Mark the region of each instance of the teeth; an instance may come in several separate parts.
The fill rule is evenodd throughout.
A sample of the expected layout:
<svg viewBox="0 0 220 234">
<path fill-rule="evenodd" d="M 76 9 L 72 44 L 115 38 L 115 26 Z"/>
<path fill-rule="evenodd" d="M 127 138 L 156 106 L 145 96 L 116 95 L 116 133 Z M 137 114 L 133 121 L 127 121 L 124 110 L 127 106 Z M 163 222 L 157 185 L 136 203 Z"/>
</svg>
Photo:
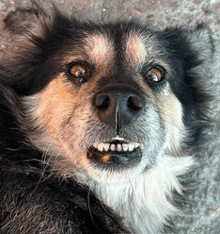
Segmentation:
<svg viewBox="0 0 220 234">
<path fill-rule="evenodd" d="M 117 151 L 120 151 L 118 152 L 122 151 L 122 145 L 121 144 L 117 144 Z"/>
<path fill-rule="evenodd" d="M 115 144 L 111 144 L 110 149 L 111 151 L 115 151 L 116 149 L 116 145 Z"/>
<path fill-rule="evenodd" d="M 97 149 L 102 152 L 107 151 L 113 151 L 124 152 L 122 151 L 126 152 L 130 152 L 139 147 L 141 145 L 137 143 L 129 142 L 131 143 L 117 143 L 117 145 L 113 143 L 94 143 L 93 147 Z"/>
<path fill-rule="evenodd" d="M 98 149 L 98 147 L 99 143 L 94 143 L 93 147 L 94 145 L 94 148 Z"/>
<path fill-rule="evenodd" d="M 133 151 L 134 147 L 135 147 L 134 144 L 130 143 L 129 145 L 128 143 L 128 151 Z"/>
<path fill-rule="evenodd" d="M 107 151 L 109 150 L 110 144 L 109 143 L 105 143 L 104 146 L 104 150 Z"/>
<path fill-rule="evenodd" d="M 128 151 L 128 144 L 124 144 L 126 143 L 122 144 L 123 151 L 126 151 L 124 152 Z"/>
<path fill-rule="evenodd" d="M 99 143 L 101 144 L 98 144 L 98 149 L 99 151 L 103 151 L 104 146 L 103 148 L 104 144 L 103 143 Z"/>
<path fill-rule="evenodd" d="M 108 151 L 110 146 L 110 144 L 108 143 L 95 143 L 94 146 L 96 148 L 100 151 Z"/>
</svg>

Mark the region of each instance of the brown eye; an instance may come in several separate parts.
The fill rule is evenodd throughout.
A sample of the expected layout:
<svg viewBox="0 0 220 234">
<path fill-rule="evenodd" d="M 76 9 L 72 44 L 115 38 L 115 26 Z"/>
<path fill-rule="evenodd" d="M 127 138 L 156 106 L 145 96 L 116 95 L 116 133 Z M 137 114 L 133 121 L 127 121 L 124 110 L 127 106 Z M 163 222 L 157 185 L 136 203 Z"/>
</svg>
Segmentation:
<svg viewBox="0 0 220 234">
<path fill-rule="evenodd" d="M 70 66 L 69 67 L 68 72 L 71 76 L 71 77 L 76 78 L 72 80 L 77 84 L 81 84 L 86 82 L 91 75 L 91 70 L 89 69 L 89 65 L 86 63 L 75 63 Z"/>
<path fill-rule="evenodd" d="M 146 76 L 146 78 L 150 81 L 156 82 L 160 82 L 164 77 L 164 71 L 161 70 L 161 69 L 154 67 L 147 71 Z"/>
<path fill-rule="evenodd" d="M 70 67 L 69 71 L 70 75 L 71 75 L 76 78 L 83 78 L 83 79 L 87 78 L 88 73 L 86 67 L 82 65 L 76 64 L 74 65 L 71 67 Z"/>
</svg>

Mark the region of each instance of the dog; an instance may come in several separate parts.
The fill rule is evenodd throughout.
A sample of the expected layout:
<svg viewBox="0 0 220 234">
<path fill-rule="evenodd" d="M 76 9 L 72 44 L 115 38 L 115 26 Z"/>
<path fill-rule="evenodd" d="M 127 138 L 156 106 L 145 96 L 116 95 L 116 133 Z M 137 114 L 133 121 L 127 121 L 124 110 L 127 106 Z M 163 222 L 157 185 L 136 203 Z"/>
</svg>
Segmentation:
<svg viewBox="0 0 220 234">
<path fill-rule="evenodd" d="M 184 203 L 186 178 L 195 167 L 196 163 L 195 153 L 205 138 L 205 132 L 209 125 L 208 108 L 209 95 L 205 82 L 210 73 L 205 67 L 212 57 L 213 45 L 209 29 L 202 25 L 190 30 L 180 27 L 157 30 L 134 21 L 103 24 L 91 22 L 82 22 L 72 17 L 67 17 L 55 7 L 49 12 L 36 5 L 27 9 L 18 8 L 4 19 L 5 27 L 4 32 L 11 36 L 11 45 L 0 65 L 0 158 L 1 162 L 0 199 L 1 233 L 43 233 L 48 234 L 57 233 L 160 233 L 167 232 L 173 218 L 181 214 L 180 203 Z"/>
</svg>

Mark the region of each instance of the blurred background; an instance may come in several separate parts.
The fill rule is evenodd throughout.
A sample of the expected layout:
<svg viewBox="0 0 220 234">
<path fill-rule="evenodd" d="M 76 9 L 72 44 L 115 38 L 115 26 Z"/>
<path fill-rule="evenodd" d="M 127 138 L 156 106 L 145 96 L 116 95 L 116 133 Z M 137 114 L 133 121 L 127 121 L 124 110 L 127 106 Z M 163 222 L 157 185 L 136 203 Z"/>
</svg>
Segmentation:
<svg viewBox="0 0 220 234">
<path fill-rule="evenodd" d="M 220 0 L 154 0 L 150 1 L 144 0 L 55 0 L 53 1 L 66 15 L 72 15 L 82 20 L 92 20 L 98 22 L 107 22 L 111 21 L 136 19 L 145 24 L 154 27 L 162 29 L 169 26 L 183 26 L 192 28 L 201 23 L 207 24 L 211 31 L 215 47 L 215 51 L 213 63 L 211 68 L 213 75 L 208 82 L 211 91 L 214 96 L 214 100 L 210 103 L 211 117 L 213 121 L 208 133 L 209 139 L 198 154 L 201 164 L 198 170 L 192 175 L 199 183 L 194 194 L 190 196 L 192 202 L 186 206 L 187 215 L 173 221 L 177 227 L 177 233 L 184 234 L 220 234 Z M 13 10 L 17 7 L 27 7 L 32 5 L 31 0 L 0 0 L 0 31 L 2 30 L 4 26 L 2 21 L 9 11 Z M 10 44 L 10 38 L 5 37 L 0 33 L 0 59 L 4 58 L 5 52 Z M 51 5 L 50 1 L 46 0 L 35 0 L 40 5 L 49 9 Z"/>
</svg>

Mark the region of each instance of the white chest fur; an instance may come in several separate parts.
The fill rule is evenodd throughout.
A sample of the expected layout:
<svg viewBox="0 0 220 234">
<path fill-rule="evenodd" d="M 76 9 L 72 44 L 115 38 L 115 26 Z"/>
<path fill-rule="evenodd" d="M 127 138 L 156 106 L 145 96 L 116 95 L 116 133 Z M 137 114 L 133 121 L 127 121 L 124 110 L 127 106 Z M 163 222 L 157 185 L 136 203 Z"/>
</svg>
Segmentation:
<svg viewBox="0 0 220 234">
<path fill-rule="evenodd" d="M 165 156 L 160 159 L 155 167 L 140 175 L 127 181 L 127 183 L 119 184 L 121 183 L 114 184 L 100 183 L 95 185 L 93 189 L 96 192 L 103 202 L 109 206 L 118 213 L 121 217 L 125 218 L 125 225 L 129 227 L 133 233 L 151 234 L 159 233 L 163 225 L 166 224 L 166 219 L 171 216 L 175 215 L 179 212 L 177 208 L 168 201 L 168 199 L 172 199 L 172 191 L 175 190 L 181 194 L 183 189 L 177 177 L 187 172 L 192 165 L 194 161 L 192 157 L 179 157 L 177 158 Z"/>
</svg>

